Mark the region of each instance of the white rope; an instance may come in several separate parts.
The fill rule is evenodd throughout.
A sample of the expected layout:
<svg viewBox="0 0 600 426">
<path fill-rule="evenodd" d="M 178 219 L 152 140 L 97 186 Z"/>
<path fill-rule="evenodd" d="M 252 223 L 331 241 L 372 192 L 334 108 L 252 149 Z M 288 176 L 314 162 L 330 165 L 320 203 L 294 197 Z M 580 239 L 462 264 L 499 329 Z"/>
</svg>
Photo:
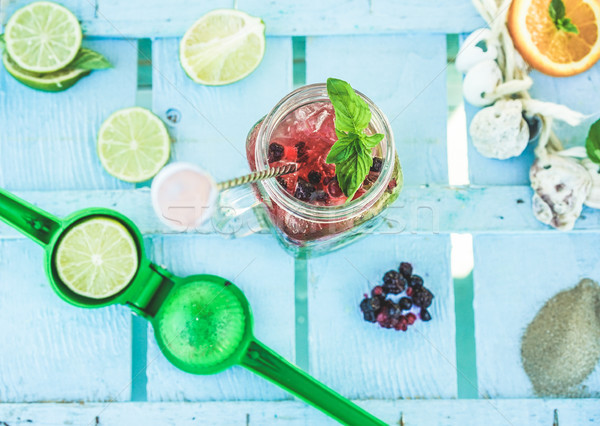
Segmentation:
<svg viewBox="0 0 600 426">
<path fill-rule="evenodd" d="M 499 47 L 497 61 L 504 75 L 504 83 L 500 84 L 493 92 L 485 95 L 486 99 L 494 101 L 504 98 L 518 97 L 522 102 L 525 110 L 529 115 L 539 115 L 542 122 L 542 129 L 537 147 L 535 151 L 538 157 L 545 157 L 548 151 L 557 152 L 562 150 L 562 144 L 552 130 L 553 120 L 560 120 L 572 126 L 578 125 L 590 117 L 559 104 L 531 99 L 528 90 L 532 87 L 533 81 L 528 75 L 527 65 L 521 60 L 516 60 L 520 57 L 514 46 L 506 25 L 506 19 L 512 0 L 472 0 L 473 4 L 490 28 L 491 32 L 490 38 L 486 41 Z"/>
</svg>

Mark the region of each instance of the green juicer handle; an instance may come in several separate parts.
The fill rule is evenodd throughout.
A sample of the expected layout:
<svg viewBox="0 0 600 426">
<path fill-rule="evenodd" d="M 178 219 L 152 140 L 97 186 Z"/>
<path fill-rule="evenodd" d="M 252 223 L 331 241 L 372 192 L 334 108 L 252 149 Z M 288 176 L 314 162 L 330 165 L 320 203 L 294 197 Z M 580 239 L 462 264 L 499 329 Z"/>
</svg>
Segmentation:
<svg viewBox="0 0 600 426">
<path fill-rule="evenodd" d="M 252 340 L 244 357 L 241 361 L 241 365 L 283 388 L 343 424 L 348 425 L 373 426 L 382 426 L 387 424 L 373 416 L 334 391 L 330 389 L 287 361 L 282 357 L 257 340 Z"/>
<path fill-rule="evenodd" d="M 53 236 L 61 228 L 62 223 L 59 219 L 6 191 L 0 188 L 0 219 L 44 247 L 49 244 Z"/>
</svg>

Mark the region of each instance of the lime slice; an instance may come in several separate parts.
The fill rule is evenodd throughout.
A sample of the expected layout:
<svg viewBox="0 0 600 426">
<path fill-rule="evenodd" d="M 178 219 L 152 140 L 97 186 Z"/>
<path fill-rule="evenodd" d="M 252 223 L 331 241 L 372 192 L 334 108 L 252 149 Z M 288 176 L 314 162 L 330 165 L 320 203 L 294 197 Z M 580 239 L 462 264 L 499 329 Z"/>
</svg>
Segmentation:
<svg viewBox="0 0 600 426">
<path fill-rule="evenodd" d="M 32 3 L 16 11 L 9 20 L 6 26 L 4 37 L 5 37 L 6 50 L 15 63 L 27 71 L 41 73 L 48 73 L 60 70 L 69 64 L 75 57 L 81 46 L 82 34 L 80 25 L 76 17 L 67 9 L 55 3 L 43 1 Z"/>
<path fill-rule="evenodd" d="M 10 75 L 23 84 L 31 88 L 47 92 L 57 92 L 65 90 L 71 87 L 83 77 L 89 74 L 91 70 L 72 69 L 68 68 L 51 73 L 43 74 L 29 72 L 18 66 L 5 51 L 2 58 L 3 64 Z"/>
<path fill-rule="evenodd" d="M 130 232 L 118 221 L 104 217 L 99 217 L 80 222 L 67 231 L 60 241 L 56 254 L 56 268 L 61 281 L 74 292 L 80 295 L 96 299 L 106 298 L 118 293 L 128 285 L 135 275 L 138 268 L 138 251 L 134 240 Z"/>
<path fill-rule="evenodd" d="M 142 182 L 151 179 L 167 163 L 170 153 L 170 139 L 166 127 L 162 121 L 149 110 L 139 107 L 135 107 L 116 111 L 101 126 L 98 137 L 98 153 L 101 163 L 108 173 L 122 180 L 129 182 Z"/>
<path fill-rule="evenodd" d="M 189 77 L 197 83 L 208 85 L 222 85 L 231 83 L 241 80 L 257 68 L 263 58 L 265 50 L 265 25 L 261 19 L 236 10 L 223 9 L 210 12 L 195 22 L 185 34 L 180 44 L 180 61 L 183 68 Z"/>
</svg>

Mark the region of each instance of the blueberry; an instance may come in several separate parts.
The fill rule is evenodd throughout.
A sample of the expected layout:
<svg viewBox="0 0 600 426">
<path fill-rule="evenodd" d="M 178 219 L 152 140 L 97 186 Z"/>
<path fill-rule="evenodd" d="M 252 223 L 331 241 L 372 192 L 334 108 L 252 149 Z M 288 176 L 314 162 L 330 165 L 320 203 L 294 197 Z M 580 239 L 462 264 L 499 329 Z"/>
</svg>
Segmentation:
<svg viewBox="0 0 600 426">
<path fill-rule="evenodd" d="M 402 310 L 408 310 L 412 307 L 413 303 L 411 299 L 407 297 L 404 297 L 400 299 L 399 304 Z"/>
<path fill-rule="evenodd" d="M 279 161 L 283 158 L 284 150 L 283 146 L 277 143 L 271 143 L 269 146 L 268 156 L 268 160 L 270 163 L 273 162 Z"/>
<path fill-rule="evenodd" d="M 381 171 L 382 166 L 383 162 L 382 158 L 378 157 L 374 157 L 373 159 L 373 163 L 370 169 L 370 171 L 377 172 L 377 173 Z"/>
<path fill-rule="evenodd" d="M 420 318 L 424 321 L 426 322 L 431 320 L 432 318 L 429 312 L 424 308 L 420 310 Z"/>
<path fill-rule="evenodd" d="M 413 275 L 410 277 L 409 284 L 410 287 L 421 286 L 423 285 L 423 280 L 420 276 L 416 275 Z"/>
<path fill-rule="evenodd" d="M 402 275 L 408 280 L 412 277 L 413 268 L 411 264 L 407 262 L 402 262 L 400 265 L 399 270 Z"/>
<path fill-rule="evenodd" d="M 295 192 L 294 196 L 302 201 L 309 201 L 312 195 L 315 191 L 315 187 L 311 184 L 307 182 L 302 180 L 298 180 L 298 183 Z"/>
</svg>

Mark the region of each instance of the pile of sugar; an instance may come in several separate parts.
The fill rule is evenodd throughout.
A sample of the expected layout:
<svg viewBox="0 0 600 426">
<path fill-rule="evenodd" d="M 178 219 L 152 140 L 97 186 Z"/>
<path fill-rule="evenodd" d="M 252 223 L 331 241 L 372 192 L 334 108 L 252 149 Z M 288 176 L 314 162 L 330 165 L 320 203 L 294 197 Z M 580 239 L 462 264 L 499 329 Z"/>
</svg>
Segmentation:
<svg viewBox="0 0 600 426">
<path fill-rule="evenodd" d="M 575 287 L 558 293 L 545 304 L 527 328 L 522 339 L 521 354 L 523 366 L 530 379 L 536 393 L 540 396 L 584 396 L 578 386 L 592 373 L 600 359 L 600 286 L 592 280 L 584 279 Z"/>
</svg>

